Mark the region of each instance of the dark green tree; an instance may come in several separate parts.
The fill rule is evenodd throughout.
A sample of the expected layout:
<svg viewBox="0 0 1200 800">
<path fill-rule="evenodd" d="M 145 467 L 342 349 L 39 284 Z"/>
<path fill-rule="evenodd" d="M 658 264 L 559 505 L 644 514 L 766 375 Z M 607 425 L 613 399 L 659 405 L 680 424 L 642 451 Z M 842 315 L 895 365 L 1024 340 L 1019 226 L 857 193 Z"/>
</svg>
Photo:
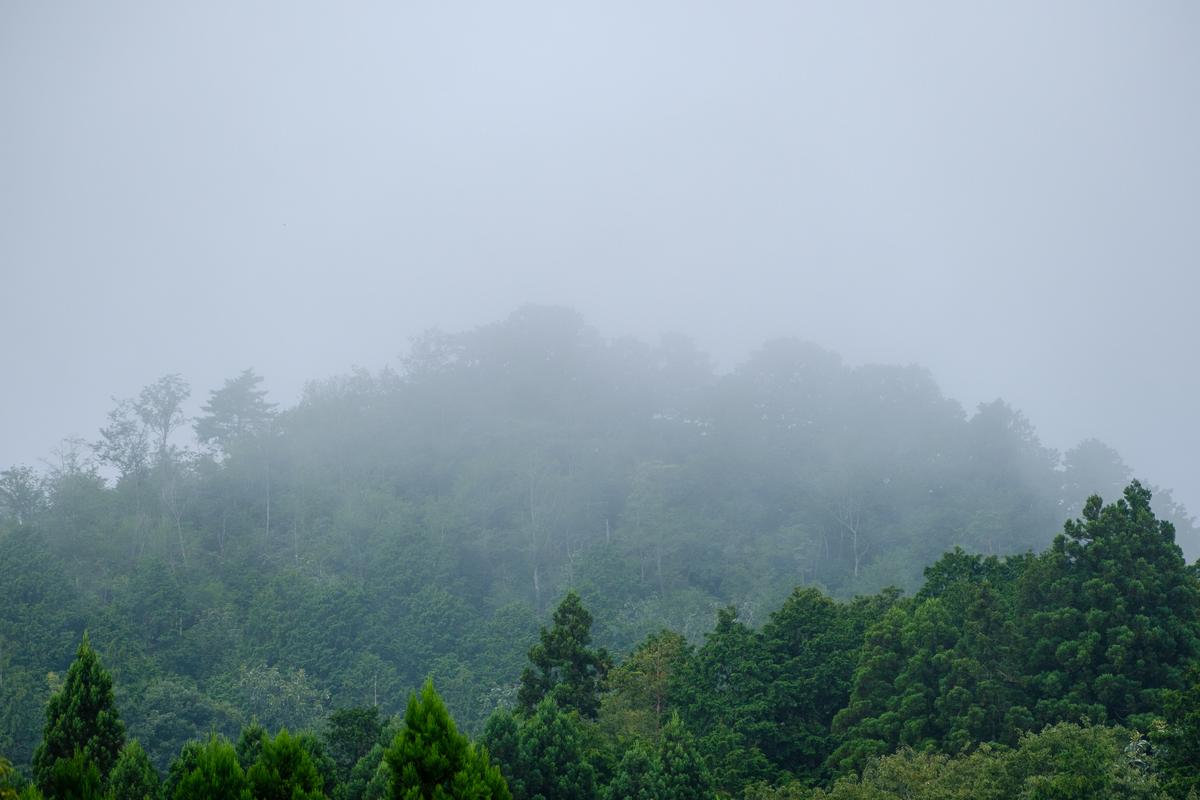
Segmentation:
<svg viewBox="0 0 1200 800">
<path fill-rule="evenodd" d="M 50 769 L 43 791 L 47 797 L 57 800 L 103 800 L 102 777 L 95 763 L 82 752 L 76 751 L 71 758 L 58 758 Z"/>
<path fill-rule="evenodd" d="M 505 712 L 496 712 L 486 724 L 483 740 L 507 781 L 514 800 L 534 800 L 559 797 L 587 800 L 597 797 L 596 771 L 587 759 L 585 735 L 577 712 L 561 710 L 550 698 L 545 698 L 536 707 L 533 714 L 522 719 Z"/>
<path fill-rule="evenodd" d="M 250 800 L 252 795 L 245 775 L 238 761 L 237 754 L 232 744 L 224 737 L 213 735 L 205 742 L 192 742 L 184 748 L 179 759 L 173 763 L 164 796 L 172 800 Z"/>
<path fill-rule="evenodd" d="M 707 766 L 698 751 L 693 738 L 684 726 L 678 714 L 674 714 L 663 730 L 659 750 L 659 756 L 663 777 L 660 798 L 664 800 L 701 800 L 714 797 L 714 784 Z"/>
<path fill-rule="evenodd" d="M 1033 710 L 1039 721 L 1077 720 L 1083 717 L 1146 728 L 1161 704 L 1163 691 L 1184 688 L 1183 671 L 1200 653 L 1200 584 L 1174 541 L 1174 526 L 1152 514 L 1150 492 L 1135 480 L 1117 502 L 1105 506 L 1099 496 L 1092 496 L 1084 506 L 1082 519 L 1068 521 L 1049 552 L 1024 574 L 1021 603 L 1030 625 L 1027 668 L 1038 700 Z"/>
<path fill-rule="evenodd" d="M 160 777 L 145 751 L 136 740 L 130 740 L 123 747 L 109 776 L 108 783 L 108 800 L 158 800 L 161 787 Z"/>
<path fill-rule="evenodd" d="M 378 744 L 383 725 L 377 707 L 353 707 L 335 710 L 329 717 L 324 735 L 328 751 L 336 766 L 339 781 L 345 781 L 356 764 Z"/>
<path fill-rule="evenodd" d="M 419 696 L 411 694 L 408 702 L 403 728 L 385 753 L 385 759 L 392 775 L 391 797 L 395 800 L 511 800 L 511 795 L 499 769 L 490 763 L 486 750 L 475 747 L 457 728 L 431 681 L 427 680 Z"/>
<path fill-rule="evenodd" d="M 209 400 L 202 408 L 204 414 L 195 422 L 195 431 L 199 441 L 227 453 L 242 439 L 262 434 L 275 416 L 275 404 L 266 401 L 266 391 L 258 388 L 263 379 L 251 369 L 247 369 L 235 378 L 226 380 L 222 388 L 212 391 Z"/>
<path fill-rule="evenodd" d="M 264 746 L 271 739 L 265 727 L 255 720 L 241 729 L 235 748 L 239 763 L 244 770 L 249 770 L 252 765 L 258 761 Z"/>
<path fill-rule="evenodd" d="M 46 708 L 46 718 L 42 741 L 35 751 L 33 764 L 35 781 L 48 794 L 56 762 L 63 759 L 73 759 L 78 754 L 97 769 L 102 779 L 106 778 L 116 761 L 125 740 L 124 727 L 114 703 L 112 679 L 102 665 L 85 632 L 74 661 L 68 671 L 62 689 L 52 696 Z"/>
<path fill-rule="evenodd" d="M 540 632 L 540 641 L 528 652 L 531 665 L 522 672 L 518 701 L 524 713 L 531 713 L 545 697 L 550 696 L 560 708 L 577 711 L 586 718 L 594 719 L 599 711 L 600 693 L 611 661 L 605 649 L 590 649 L 592 618 L 575 592 L 570 590 L 553 613 L 553 625 L 549 630 L 543 627 Z"/>
<path fill-rule="evenodd" d="M 1193 664 L 1186 677 L 1186 689 L 1168 691 L 1164 699 L 1164 718 L 1152 724 L 1150 738 L 1155 748 L 1156 763 L 1165 787 L 1173 797 L 1186 798 L 1200 795 L 1200 664 Z"/>
<path fill-rule="evenodd" d="M 641 742 L 636 742 L 625 750 L 618 764 L 613 777 L 603 793 L 604 800 L 660 800 L 664 795 L 664 781 L 663 766 L 658 754 Z"/>
<path fill-rule="evenodd" d="M 273 738 L 263 742 L 258 758 L 246 773 L 246 779 L 255 800 L 319 800 L 324 797 L 324 781 L 310 755 L 298 737 L 293 736 L 284 728 Z"/>
</svg>

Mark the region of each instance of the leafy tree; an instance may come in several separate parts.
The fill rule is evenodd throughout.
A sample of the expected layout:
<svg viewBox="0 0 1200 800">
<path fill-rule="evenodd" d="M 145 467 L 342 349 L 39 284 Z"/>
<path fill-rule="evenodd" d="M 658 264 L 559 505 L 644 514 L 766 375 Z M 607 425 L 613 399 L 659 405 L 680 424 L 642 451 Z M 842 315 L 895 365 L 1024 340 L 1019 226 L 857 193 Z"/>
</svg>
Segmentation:
<svg viewBox="0 0 1200 800">
<path fill-rule="evenodd" d="M 19 525 L 29 523 L 38 511 L 43 508 L 46 499 L 41 479 L 29 466 L 14 466 L 0 472 L 0 512 L 10 517 Z"/>
<path fill-rule="evenodd" d="M 130 740 L 123 747 L 108 778 L 108 800 L 158 800 L 161 783 L 159 775 L 141 745 L 135 740 Z"/>
<path fill-rule="evenodd" d="M 180 375 L 174 374 L 164 376 L 154 383 L 144 387 L 132 407 L 149 433 L 157 460 L 160 465 L 167 463 L 171 451 L 169 443 L 171 435 L 184 421 L 182 405 L 190 395 L 190 386 Z"/>
<path fill-rule="evenodd" d="M 592 618 L 575 592 L 570 590 L 554 611 L 552 629 L 541 628 L 540 641 L 529 652 L 530 666 L 523 671 L 518 699 L 521 709 L 530 714 L 545 697 L 551 696 L 560 708 L 577 710 L 582 716 L 595 719 L 599 709 L 600 691 L 611 662 L 605 649 L 590 649 Z"/>
<path fill-rule="evenodd" d="M 258 758 L 246 773 L 246 781 L 255 800 L 319 800 L 324 797 L 324 782 L 311 757 L 298 737 L 293 736 L 284 728 L 272 739 L 263 741 Z"/>
<path fill-rule="evenodd" d="M 47 705 L 43 737 L 34 754 L 34 774 L 36 782 L 48 794 L 53 794 L 52 787 L 57 761 L 74 759 L 75 765 L 64 769 L 79 777 L 86 774 L 75 768 L 85 763 L 94 766 L 102 781 L 109 774 L 124 743 L 124 726 L 115 707 L 111 678 L 100 662 L 98 654 L 93 650 L 85 633 L 61 690 L 54 694 Z"/>
<path fill-rule="evenodd" d="M 633 737 L 655 742 L 663 725 L 669 716 L 672 700 L 672 686 L 681 674 L 692 654 L 683 635 L 665 630 L 650 636 L 640 644 L 626 660 L 608 673 L 607 685 L 609 690 L 602 698 L 599 718 L 602 726 L 618 741 Z"/>
<path fill-rule="evenodd" d="M 1173 797 L 1185 798 L 1200 795 L 1200 664 L 1193 664 L 1186 677 L 1186 689 L 1167 691 L 1164 700 L 1164 718 L 1152 724 L 1150 737 L 1155 749 L 1156 765 L 1163 778 L 1164 785 Z"/>
<path fill-rule="evenodd" d="M 499 769 L 490 763 L 487 752 L 474 746 L 460 733 L 430 681 L 426 681 L 419 697 L 415 694 L 410 695 L 405 715 L 405 725 L 385 753 L 385 759 L 392 774 L 391 797 L 397 800 L 489 800 L 511 800 L 511 795 Z"/>
</svg>

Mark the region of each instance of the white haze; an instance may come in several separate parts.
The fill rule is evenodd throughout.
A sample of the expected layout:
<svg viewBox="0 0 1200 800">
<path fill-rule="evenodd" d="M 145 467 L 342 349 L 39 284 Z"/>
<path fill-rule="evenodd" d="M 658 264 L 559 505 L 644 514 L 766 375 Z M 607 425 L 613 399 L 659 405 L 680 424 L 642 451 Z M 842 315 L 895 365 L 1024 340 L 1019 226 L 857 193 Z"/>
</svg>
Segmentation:
<svg viewBox="0 0 1200 800">
<path fill-rule="evenodd" d="M 1196 291 L 1200 285 L 1200 6 L 1193 2 L 952 2 L 256 3 L 4 2 L 0 5 L 0 362 L 0 465 L 38 462 L 68 433 L 94 438 L 114 395 L 130 395 L 165 372 L 183 373 L 199 398 L 248 365 L 263 373 L 277 400 L 293 401 L 305 379 L 393 361 L 410 336 L 434 324 L 450 331 L 499 319 L 525 301 L 572 305 L 607 336 L 684 331 L 728 366 L 769 336 L 801 336 L 840 352 L 851 362 L 920 362 L 967 408 L 1000 395 L 1027 413 L 1047 443 L 1061 449 L 1094 435 L 1117 447 L 1139 474 L 1200 510 Z"/>
</svg>

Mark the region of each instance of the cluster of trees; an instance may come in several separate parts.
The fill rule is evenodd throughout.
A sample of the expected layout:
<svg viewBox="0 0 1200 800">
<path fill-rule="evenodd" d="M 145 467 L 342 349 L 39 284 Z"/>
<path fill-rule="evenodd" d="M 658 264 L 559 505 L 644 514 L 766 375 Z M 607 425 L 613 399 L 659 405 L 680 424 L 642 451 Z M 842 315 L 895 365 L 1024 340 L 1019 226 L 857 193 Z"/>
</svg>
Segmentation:
<svg viewBox="0 0 1200 800">
<path fill-rule="evenodd" d="M 647 637 L 619 663 L 592 642 L 593 618 L 576 592 L 568 592 L 529 652 L 513 706 L 494 709 L 476 741 L 461 733 L 431 681 L 410 697 L 402 719 L 382 720 L 377 706 L 339 709 L 320 722 L 320 731 L 269 733 L 258 721 L 243 728 L 235 742 L 216 733 L 184 743 L 162 777 L 143 747 L 127 737 L 114 700 L 113 683 L 86 637 L 47 708 L 27 787 L 7 773 L 0 790 L 18 798 L 197 798 L 499 798 L 515 800 L 681 800 L 708 797 L 784 800 L 927 798 L 1189 798 L 1200 794 L 1200 571 L 1183 560 L 1170 523 L 1154 517 L 1148 491 L 1134 481 L 1112 505 L 1093 496 L 1045 552 L 1004 558 L 952 551 L 928 568 L 923 588 L 910 599 L 893 589 L 841 603 L 812 588 L 799 587 L 759 628 L 744 625 L 729 607 L 697 647 L 670 629 Z"/>
<path fill-rule="evenodd" d="M 1083 515 L 1088 493 L 1119 494 L 1131 477 L 1119 454 L 1092 440 L 1060 455 L 1042 446 L 1026 418 L 1000 401 L 968 414 L 918 368 L 844 365 L 834 354 L 797 341 L 773 341 L 726 375 L 684 339 L 605 341 L 569 311 L 529 307 L 498 323 L 460 334 L 431 333 L 414 342 L 399 369 L 314 381 L 290 409 L 270 403 L 259 376 L 248 369 L 212 392 L 189 420 L 191 389 L 180 376 L 167 376 L 117 404 L 93 441 L 67 441 L 44 472 L 18 465 L 0 472 L 0 750 L 19 765 L 31 763 L 47 706 L 85 628 L 111 671 L 124 724 L 162 774 L 189 742 L 217 734 L 235 742 L 254 719 L 270 730 L 318 730 L 336 709 L 377 708 L 383 720 L 405 712 L 404 698 L 430 675 L 465 733 L 480 737 L 496 707 L 516 707 L 521 731 L 545 695 L 587 721 L 581 747 L 594 754 L 637 732 L 642 766 L 666 761 L 659 734 L 678 715 L 720 792 L 753 784 L 822 783 L 897 747 L 954 749 L 956 742 L 993 740 L 1015 748 L 1023 731 L 1086 714 L 1093 723 L 1144 726 L 1161 701 L 1144 687 L 1171 688 L 1181 633 L 1167 624 L 1160 640 L 1112 591 L 1171 597 L 1176 584 L 1135 584 L 1136 575 L 1116 572 L 1108 595 L 1102 568 L 1075 552 L 1092 540 L 1067 537 L 1057 555 L 1020 555 L 1049 546 L 1061 518 Z M 597 704 L 587 709 L 556 681 L 564 641 L 539 641 L 539 628 L 568 587 L 594 612 L 596 644 L 627 658 L 618 666 L 599 648 L 580 668 L 608 691 L 567 684 Z M 1156 489 L 1153 508 L 1187 548 L 1198 541 L 1190 516 Z M 1144 672 L 1107 684 L 1096 676 L 1138 658 Z M 597 786 L 608 786 L 619 759 L 595 762 Z M 877 676 L 904 667 L 904 690 L 886 689 Z M 1115 563 L 1151 557 L 1131 549 L 1103 557 Z M 956 546 L 925 584 L 923 569 Z M 1082 562 L 1100 584 L 1074 580 Z"/>
</svg>

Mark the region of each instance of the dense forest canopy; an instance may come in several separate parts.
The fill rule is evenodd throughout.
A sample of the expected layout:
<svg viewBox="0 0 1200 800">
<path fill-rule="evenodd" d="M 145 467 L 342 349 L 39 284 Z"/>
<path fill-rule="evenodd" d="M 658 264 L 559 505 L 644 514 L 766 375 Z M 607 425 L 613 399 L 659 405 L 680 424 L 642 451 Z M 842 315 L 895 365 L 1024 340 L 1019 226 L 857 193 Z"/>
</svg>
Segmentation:
<svg viewBox="0 0 1200 800">
<path fill-rule="evenodd" d="M 579 752 L 569 796 L 657 796 L 755 792 L 804 797 L 812 785 L 847 798 L 886 770 L 917 771 L 935 783 L 979 769 L 980 742 L 1003 749 L 987 767 L 1000 786 L 1037 777 L 1021 755 L 1070 743 L 1113 760 L 1118 727 L 1147 734 L 1162 718 L 1188 719 L 1188 667 L 1197 655 L 1197 579 L 1175 542 L 1195 553 L 1198 534 L 1187 511 L 1136 483 L 1117 452 L 1092 439 L 1061 455 L 1043 446 L 1026 417 L 1000 400 L 967 414 L 919 367 L 849 366 L 821 347 L 793 340 L 772 341 L 726 374 L 683 338 L 606 341 L 569 310 L 528 306 L 501 322 L 458 334 L 431 332 L 413 342 L 400 367 L 312 382 L 294 407 L 278 408 L 249 369 L 210 392 L 194 420 L 183 414 L 192 390 L 182 376 L 169 375 L 116 404 L 93 440 L 66 442 L 48 472 L 13 465 L 0 479 L 0 751 L 52 794 L 57 769 L 73 780 L 163 773 L 173 788 L 241 770 L 249 786 L 304 749 L 281 730 L 330 732 L 354 709 L 419 715 L 444 732 L 443 713 L 486 742 L 515 797 L 534 796 L 539 748 Z M 72 662 L 84 632 L 103 658 L 124 731 L 95 753 L 45 755 L 55 700 L 83 679 Z M 324 740 L 339 769 L 298 792 L 327 793 L 360 779 L 359 798 L 384 762 L 403 772 L 397 730 L 416 736 L 415 723 L 380 723 L 361 752 Z M 491 786 L 492 768 L 465 738 L 454 739 L 468 779 Z M 407 703 L 429 675 L 437 685 Z M 125 735 L 145 751 L 125 757 Z"/>
</svg>

